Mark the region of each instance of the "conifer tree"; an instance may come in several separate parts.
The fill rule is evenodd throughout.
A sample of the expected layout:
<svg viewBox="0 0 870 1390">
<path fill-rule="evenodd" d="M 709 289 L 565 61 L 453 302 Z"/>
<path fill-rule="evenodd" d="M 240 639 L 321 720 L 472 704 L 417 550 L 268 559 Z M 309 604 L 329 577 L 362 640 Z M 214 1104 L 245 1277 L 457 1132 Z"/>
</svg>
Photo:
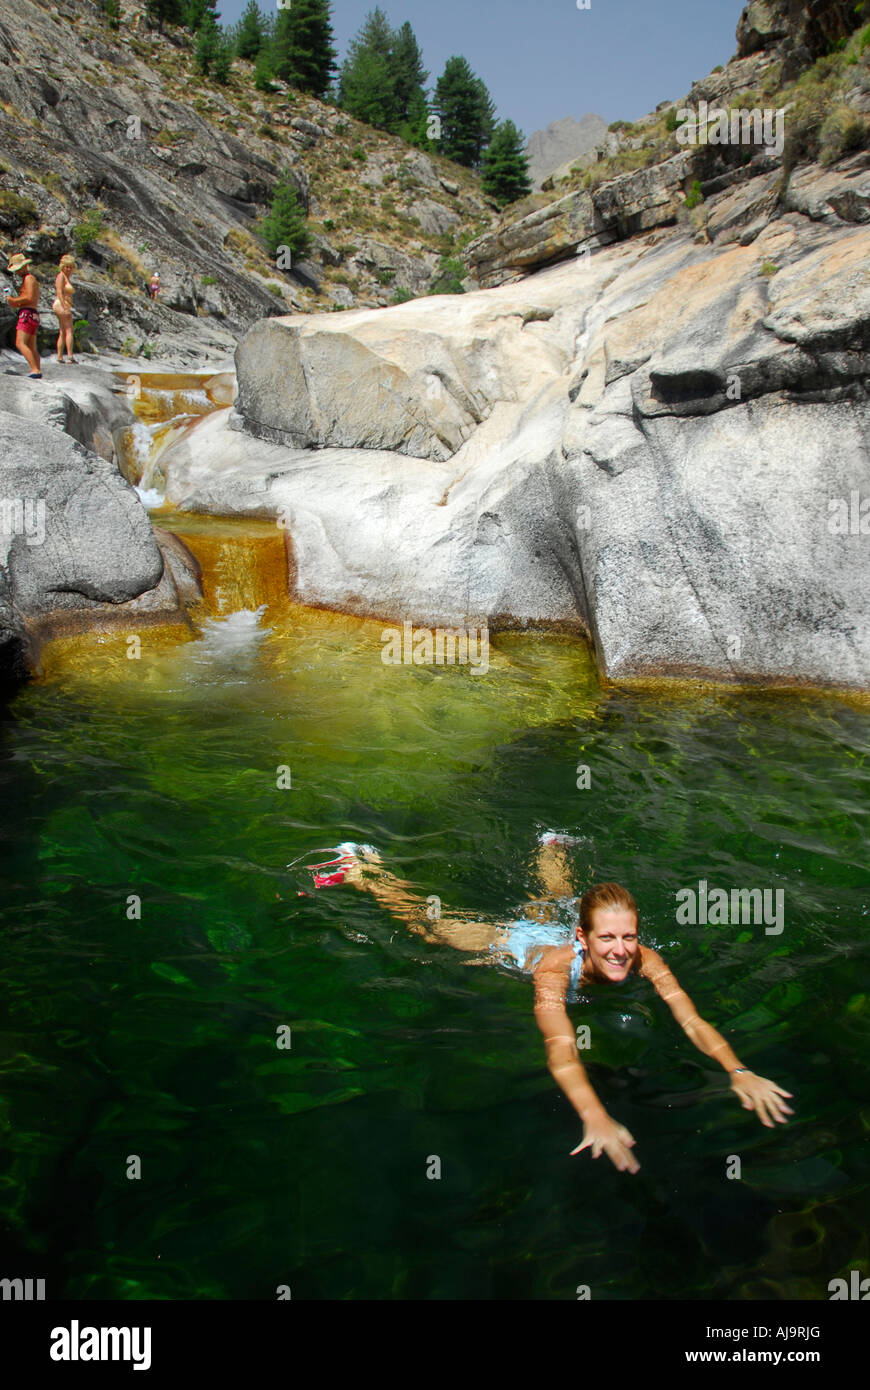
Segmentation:
<svg viewBox="0 0 870 1390">
<path fill-rule="evenodd" d="M 197 70 L 204 75 L 209 75 L 220 51 L 221 39 L 221 33 L 213 10 L 209 8 L 204 11 L 201 20 L 194 52 L 194 60 Z"/>
<path fill-rule="evenodd" d="M 272 80 L 274 75 L 272 43 L 266 42 L 260 50 L 255 60 L 254 73 L 254 86 L 258 91 L 267 93 L 273 91 Z"/>
<path fill-rule="evenodd" d="M 482 186 L 485 193 L 492 197 L 503 207 L 530 193 L 532 188 L 524 146 L 524 137 L 511 120 L 506 120 L 496 126 L 490 145 L 484 152 L 482 160 Z"/>
<path fill-rule="evenodd" d="M 422 54 L 410 23 L 406 22 L 392 35 L 391 52 L 391 64 L 394 77 L 396 118 L 399 125 L 409 121 L 412 107 L 418 97 L 423 96 L 425 102 L 425 83 L 429 75 L 423 67 Z"/>
<path fill-rule="evenodd" d="M 290 84 L 321 98 L 329 87 L 331 74 L 336 66 L 329 0 L 294 0 L 291 8 L 281 10 L 276 23 L 273 62 L 276 75 Z"/>
<path fill-rule="evenodd" d="M 484 148 L 493 136 L 494 105 L 482 80 L 475 75 L 465 57 L 455 56 L 449 59 L 435 89 L 434 107 L 441 120 L 441 153 L 469 168 L 479 168 Z"/>
<path fill-rule="evenodd" d="M 183 9 L 183 25 L 196 33 L 200 32 L 204 24 L 209 23 L 208 16 L 217 29 L 218 16 L 217 11 L 218 0 L 186 0 Z"/>
<path fill-rule="evenodd" d="M 186 8 L 186 0 L 146 0 L 145 9 L 148 19 L 156 20 L 161 33 L 164 23 L 172 25 L 180 25 L 185 22 Z"/>
<path fill-rule="evenodd" d="M 286 175 L 276 186 L 270 211 L 262 221 L 261 232 L 271 255 L 276 256 L 279 246 L 286 245 L 295 256 L 304 256 L 310 246 L 310 234 L 306 224 L 306 213 L 299 203 L 296 187 Z"/>
<path fill-rule="evenodd" d="M 420 87 L 411 97 L 406 118 L 400 125 L 396 133 L 409 144 L 427 152 L 437 152 L 437 143 L 429 138 L 429 128 L 430 112 L 424 91 Z"/>
<path fill-rule="evenodd" d="M 265 32 L 262 13 L 256 0 L 249 0 L 241 17 L 236 36 L 236 53 L 239 58 L 250 61 L 255 61 L 265 41 Z"/>
<path fill-rule="evenodd" d="M 360 120 L 383 129 L 392 129 L 397 119 L 396 77 L 393 67 L 393 52 L 394 36 L 386 16 L 379 7 L 368 14 L 357 36 L 350 43 L 347 56 L 340 71 L 339 88 L 339 104 L 353 116 Z"/>
<path fill-rule="evenodd" d="M 217 42 L 215 46 L 212 67 L 212 75 L 216 83 L 226 85 L 229 81 L 231 72 L 233 55 L 233 46 L 226 32 L 219 30 Z"/>
</svg>

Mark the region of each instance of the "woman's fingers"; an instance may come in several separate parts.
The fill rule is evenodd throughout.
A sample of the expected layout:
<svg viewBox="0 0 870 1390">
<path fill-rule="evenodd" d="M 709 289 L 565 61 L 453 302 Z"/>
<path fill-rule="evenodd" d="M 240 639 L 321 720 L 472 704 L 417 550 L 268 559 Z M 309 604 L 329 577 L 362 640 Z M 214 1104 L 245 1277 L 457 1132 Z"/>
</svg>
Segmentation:
<svg viewBox="0 0 870 1390">
<path fill-rule="evenodd" d="M 608 1155 L 619 1171 L 628 1171 L 634 1173 L 638 1171 L 640 1165 L 623 1143 L 614 1142 L 607 1146 Z"/>
</svg>

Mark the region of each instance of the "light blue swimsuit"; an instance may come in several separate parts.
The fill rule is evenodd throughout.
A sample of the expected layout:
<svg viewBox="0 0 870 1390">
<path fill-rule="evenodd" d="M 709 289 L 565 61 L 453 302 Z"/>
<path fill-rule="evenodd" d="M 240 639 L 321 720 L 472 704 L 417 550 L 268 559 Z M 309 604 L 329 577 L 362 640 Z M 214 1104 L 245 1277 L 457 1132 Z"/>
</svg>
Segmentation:
<svg viewBox="0 0 870 1390">
<path fill-rule="evenodd" d="M 519 968 L 525 971 L 531 968 L 531 954 L 535 948 L 541 949 L 545 946 L 565 946 L 571 942 L 571 928 L 555 923 L 541 923 L 521 918 L 510 924 L 508 941 L 498 948 L 512 956 Z M 570 991 L 567 1002 L 576 1002 L 584 959 L 584 951 L 580 941 L 575 938 L 573 944 L 574 955 L 570 970 Z"/>
</svg>

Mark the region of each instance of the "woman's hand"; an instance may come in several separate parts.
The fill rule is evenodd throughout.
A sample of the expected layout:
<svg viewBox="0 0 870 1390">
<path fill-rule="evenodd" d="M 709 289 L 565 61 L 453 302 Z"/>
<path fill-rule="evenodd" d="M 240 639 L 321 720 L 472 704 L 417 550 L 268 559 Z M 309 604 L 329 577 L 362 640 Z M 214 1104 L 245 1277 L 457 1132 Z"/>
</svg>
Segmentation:
<svg viewBox="0 0 870 1390">
<path fill-rule="evenodd" d="M 640 1166 L 630 1151 L 636 1142 L 625 1126 L 615 1123 L 603 1109 L 601 1113 L 585 1121 L 583 1142 L 571 1151 L 572 1156 L 592 1147 L 592 1157 L 596 1159 L 605 1151 L 618 1171 L 638 1172 Z"/>
<path fill-rule="evenodd" d="M 786 1116 L 795 1113 L 780 1097 L 793 1098 L 791 1094 L 770 1081 L 751 1072 L 742 1071 L 738 1073 L 732 1073 L 731 1088 L 739 1098 L 744 1109 L 756 1111 L 763 1126 L 774 1128 L 774 1122 L 786 1123 Z"/>
</svg>

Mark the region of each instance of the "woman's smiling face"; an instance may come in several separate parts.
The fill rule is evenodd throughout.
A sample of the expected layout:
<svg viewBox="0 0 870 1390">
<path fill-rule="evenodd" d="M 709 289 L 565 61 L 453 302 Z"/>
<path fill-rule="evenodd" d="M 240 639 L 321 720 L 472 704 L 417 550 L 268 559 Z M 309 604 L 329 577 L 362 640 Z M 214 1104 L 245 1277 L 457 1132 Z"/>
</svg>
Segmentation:
<svg viewBox="0 0 870 1390">
<path fill-rule="evenodd" d="M 628 909 L 617 907 L 604 908 L 596 907 L 590 915 L 590 928 L 587 934 L 578 929 L 578 936 L 586 951 L 590 962 L 597 976 L 610 982 L 619 983 L 625 980 L 639 950 L 636 913 Z"/>
</svg>

